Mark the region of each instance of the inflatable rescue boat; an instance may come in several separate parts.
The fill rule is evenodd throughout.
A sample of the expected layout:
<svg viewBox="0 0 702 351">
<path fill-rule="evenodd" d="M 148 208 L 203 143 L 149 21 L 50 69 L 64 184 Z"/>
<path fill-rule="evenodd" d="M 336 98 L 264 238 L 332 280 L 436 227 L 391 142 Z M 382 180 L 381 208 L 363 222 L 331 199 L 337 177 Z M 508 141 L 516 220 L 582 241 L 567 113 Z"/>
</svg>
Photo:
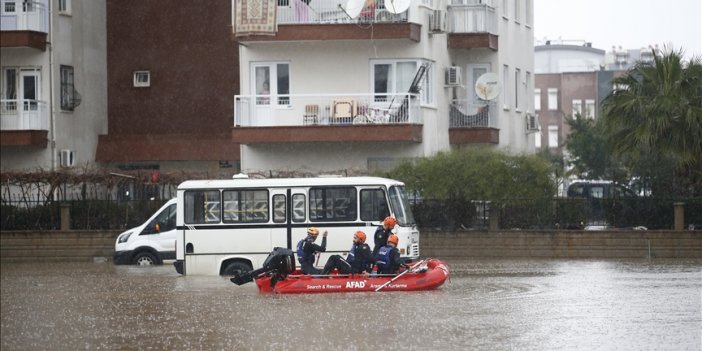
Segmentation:
<svg viewBox="0 0 702 351">
<path fill-rule="evenodd" d="M 441 286 L 449 277 L 449 269 L 443 261 L 436 259 L 427 259 L 411 264 L 410 268 L 395 275 L 364 275 L 358 274 L 302 275 L 299 270 L 295 270 L 295 261 L 291 250 L 283 248 L 276 248 L 267 259 L 262 268 L 240 275 L 236 275 L 230 280 L 238 286 L 253 280 L 261 293 L 278 293 L 282 294 L 311 293 L 358 292 L 377 291 L 409 291 L 432 290 Z"/>
</svg>

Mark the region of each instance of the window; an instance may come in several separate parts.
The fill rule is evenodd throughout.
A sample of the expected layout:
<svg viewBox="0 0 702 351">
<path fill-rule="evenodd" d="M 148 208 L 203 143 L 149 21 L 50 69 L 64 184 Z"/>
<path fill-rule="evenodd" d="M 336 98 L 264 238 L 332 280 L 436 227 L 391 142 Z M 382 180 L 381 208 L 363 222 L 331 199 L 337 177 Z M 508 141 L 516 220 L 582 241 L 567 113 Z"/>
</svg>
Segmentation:
<svg viewBox="0 0 702 351">
<path fill-rule="evenodd" d="M 134 87 L 149 87 L 150 85 L 150 71 L 146 70 L 142 70 L 144 71 L 134 71 L 133 84 Z"/>
<path fill-rule="evenodd" d="M 540 111 L 541 109 L 541 89 L 535 89 L 534 92 L 534 107 L 536 111 Z"/>
<path fill-rule="evenodd" d="M 548 110 L 558 110 L 558 89 L 556 88 L 549 88 L 548 91 L 548 104 L 547 106 Z"/>
<path fill-rule="evenodd" d="M 389 216 L 389 211 L 386 199 L 385 192 L 381 189 L 364 189 L 360 191 L 361 205 L 361 221 L 382 221 L 385 217 Z"/>
<path fill-rule="evenodd" d="M 61 109 L 65 111 L 73 111 L 76 106 L 75 92 L 74 83 L 74 70 L 72 66 L 60 65 L 60 91 Z"/>
<path fill-rule="evenodd" d="M 521 5 L 520 5 L 522 0 L 515 0 L 514 3 L 514 18 L 515 22 L 519 23 L 521 20 L 520 14 L 521 12 Z"/>
<path fill-rule="evenodd" d="M 533 134 L 535 139 L 535 147 L 537 148 L 541 148 L 541 140 L 542 136 L 540 132 L 539 133 L 535 133 Z"/>
<path fill-rule="evenodd" d="M 525 98 L 525 104 L 527 105 L 525 109 L 528 111 L 532 111 L 528 105 L 528 94 L 529 90 L 532 85 L 531 80 L 531 72 L 527 71 L 525 74 L 525 80 L 523 89 Z"/>
<path fill-rule="evenodd" d="M 198 224 L 219 223 L 221 216 L 220 193 L 219 191 L 186 191 L 184 197 L 184 204 L 185 210 L 184 221 L 188 224 Z"/>
<path fill-rule="evenodd" d="M 58 12 L 61 14 L 71 15 L 71 0 L 58 0 Z"/>
<path fill-rule="evenodd" d="M 558 126 L 549 126 L 548 129 L 548 146 L 551 148 L 556 148 L 559 146 L 558 143 L 558 133 L 559 129 Z"/>
<path fill-rule="evenodd" d="M 176 204 L 172 204 L 163 211 L 157 215 L 152 222 L 147 225 L 142 232 L 142 234 L 155 234 L 169 231 L 175 229 L 176 225 Z M 158 228 L 155 226 L 158 225 Z"/>
<path fill-rule="evenodd" d="M 515 68 L 514 83 L 514 102 L 515 110 L 520 111 L 519 98 L 520 88 L 519 90 L 520 76 L 521 72 L 519 68 Z"/>
<path fill-rule="evenodd" d="M 503 87 L 505 87 L 504 91 L 505 93 L 503 97 L 503 108 L 506 110 L 510 108 L 509 104 L 510 98 L 508 92 L 509 90 L 510 89 L 506 88 L 510 86 L 508 81 L 509 75 L 509 69 L 508 65 L 504 65 L 503 68 Z"/>
<path fill-rule="evenodd" d="M 16 11 L 16 7 L 15 2 L 11 2 L 7 1 L 9 2 L 3 2 L 3 13 L 13 13 Z"/>
<path fill-rule="evenodd" d="M 532 25 L 533 17 L 533 7 L 532 0 L 527 0 L 525 1 L 526 15 L 525 22 L 527 26 L 531 26 Z"/>
<path fill-rule="evenodd" d="M 510 0 L 502 0 L 502 15 L 504 19 L 508 19 L 508 15 L 509 5 Z"/>
<path fill-rule="evenodd" d="M 286 222 L 286 206 L 285 195 L 273 195 L 273 222 L 278 223 L 282 223 Z"/>
<path fill-rule="evenodd" d="M 309 213 L 310 221 L 314 222 L 325 221 L 355 221 L 357 218 L 357 210 L 356 188 L 352 187 L 324 187 L 320 188 L 311 188 L 309 192 Z"/>
<path fill-rule="evenodd" d="M 2 104 L 2 112 L 4 113 L 8 112 L 12 113 L 16 112 L 17 108 L 17 75 L 18 70 L 15 68 L 4 68 L 3 73 L 2 80 L 3 78 L 2 87 L 2 99 L 9 100 Z"/>
<path fill-rule="evenodd" d="M 572 117 L 575 118 L 583 115 L 582 104 L 582 100 L 578 99 L 574 100 L 572 100 Z"/>
<path fill-rule="evenodd" d="M 294 194 L 292 197 L 292 222 L 304 222 L 306 218 L 306 211 L 305 202 L 306 196 L 302 194 Z"/>
<path fill-rule="evenodd" d="M 268 63 L 258 63 L 252 64 L 252 74 L 253 78 L 251 90 L 256 96 L 256 105 L 290 105 L 290 90 L 289 63 L 281 62 L 272 62 Z"/>
<path fill-rule="evenodd" d="M 585 99 L 585 109 L 584 116 L 588 118 L 593 119 L 595 118 L 596 107 L 595 106 L 595 101 L 591 99 L 587 99 L 586 101 Z"/>
<path fill-rule="evenodd" d="M 223 222 L 228 223 L 243 223 L 268 222 L 269 216 L 268 190 L 248 190 L 226 190 L 222 192 L 223 200 Z M 283 209 L 284 207 L 284 197 L 283 199 Z"/>
<path fill-rule="evenodd" d="M 408 92 L 413 81 L 417 75 L 420 66 L 427 62 L 419 60 L 380 60 L 371 62 L 371 76 L 372 91 L 375 95 L 375 102 L 384 102 L 392 100 L 392 97 L 383 94 L 404 94 Z M 433 96 L 433 65 L 430 64 L 421 80 L 420 89 L 420 101 L 422 105 L 430 105 L 434 103 Z"/>
</svg>

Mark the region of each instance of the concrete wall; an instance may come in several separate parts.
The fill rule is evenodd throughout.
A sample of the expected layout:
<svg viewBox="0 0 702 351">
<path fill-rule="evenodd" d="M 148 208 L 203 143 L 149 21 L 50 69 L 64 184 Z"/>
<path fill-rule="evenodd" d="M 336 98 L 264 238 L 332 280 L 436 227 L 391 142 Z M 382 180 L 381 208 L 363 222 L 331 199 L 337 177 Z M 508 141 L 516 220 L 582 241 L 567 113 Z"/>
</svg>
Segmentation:
<svg viewBox="0 0 702 351">
<path fill-rule="evenodd" d="M 421 231 L 420 248 L 422 257 L 455 258 L 461 257 L 480 258 L 587 258 L 620 259 L 655 258 L 674 258 L 679 259 L 702 258 L 702 231 L 503 231 L 481 232 L 443 232 Z M 114 242 L 120 231 L 81 231 L 61 232 L 57 231 L 35 232 L 5 231 L 0 234 L 0 258 L 1 262 L 64 261 L 90 261 L 97 257 L 104 257 L 110 260 L 114 253 Z"/>
</svg>

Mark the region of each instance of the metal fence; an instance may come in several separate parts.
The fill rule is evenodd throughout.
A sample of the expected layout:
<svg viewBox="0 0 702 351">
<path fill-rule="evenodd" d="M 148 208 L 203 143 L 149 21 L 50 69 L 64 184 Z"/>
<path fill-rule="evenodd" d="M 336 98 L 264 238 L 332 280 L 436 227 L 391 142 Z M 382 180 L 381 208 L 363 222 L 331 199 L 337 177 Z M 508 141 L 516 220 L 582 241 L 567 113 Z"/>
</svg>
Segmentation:
<svg viewBox="0 0 702 351">
<path fill-rule="evenodd" d="M 650 229 L 671 229 L 674 225 L 674 203 L 684 203 L 685 228 L 702 230 L 702 198 L 672 199 L 642 197 L 638 198 L 594 199 L 553 198 L 543 199 L 512 199 L 499 203 L 488 201 L 444 201 L 426 200 L 416 201 L 412 204 L 415 217 L 419 227 L 443 230 L 478 230 L 490 228 L 491 219 L 500 229 L 585 229 L 589 227 L 608 227 L 633 229 L 639 227 Z M 76 230 L 95 229 L 124 229 L 140 225 L 168 200 L 69 200 L 71 201 L 27 202 L 20 204 L 2 203 L 0 230 L 56 230 L 60 228 L 60 217 L 61 205 L 70 208 L 70 229 Z"/>
</svg>

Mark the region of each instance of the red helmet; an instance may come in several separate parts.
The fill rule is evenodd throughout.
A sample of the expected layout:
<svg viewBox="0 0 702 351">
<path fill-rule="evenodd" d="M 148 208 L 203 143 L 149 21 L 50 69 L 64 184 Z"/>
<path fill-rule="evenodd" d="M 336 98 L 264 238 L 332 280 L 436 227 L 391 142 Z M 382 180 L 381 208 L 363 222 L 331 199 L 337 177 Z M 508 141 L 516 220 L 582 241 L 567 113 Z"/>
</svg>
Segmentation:
<svg viewBox="0 0 702 351">
<path fill-rule="evenodd" d="M 397 246 L 399 242 L 399 238 L 395 235 L 393 234 L 389 236 L 387 240 L 388 243 L 392 243 L 396 246 Z"/>
<path fill-rule="evenodd" d="M 362 231 L 358 231 L 353 235 L 356 237 L 360 240 L 360 243 L 365 243 L 366 239 L 367 238 L 365 233 Z"/>
<path fill-rule="evenodd" d="M 391 216 L 389 216 L 384 219 L 384 225 L 388 227 L 389 229 L 393 229 L 395 226 L 397 222 L 395 218 Z"/>
</svg>

